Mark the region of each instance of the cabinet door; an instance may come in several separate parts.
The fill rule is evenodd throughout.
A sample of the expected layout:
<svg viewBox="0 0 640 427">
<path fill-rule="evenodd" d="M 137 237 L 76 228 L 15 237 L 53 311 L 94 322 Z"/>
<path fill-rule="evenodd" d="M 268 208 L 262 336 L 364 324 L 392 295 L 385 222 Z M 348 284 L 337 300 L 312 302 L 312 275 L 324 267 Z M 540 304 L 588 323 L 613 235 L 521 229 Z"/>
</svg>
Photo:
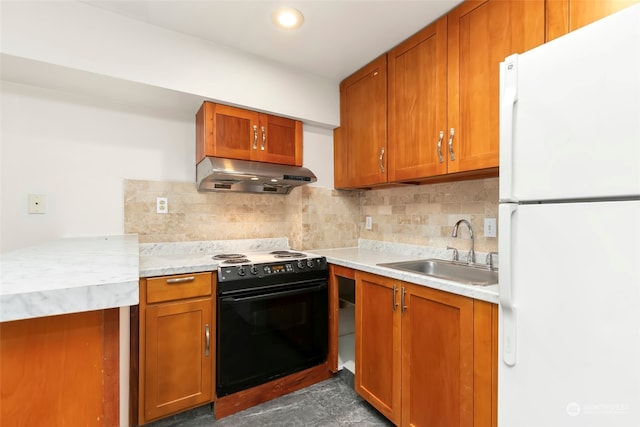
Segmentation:
<svg viewBox="0 0 640 427">
<path fill-rule="evenodd" d="M 400 420 L 400 329 L 399 286 L 395 280 L 365 273 L 356 272 L 355 366 L 355 391 L 398 426 Z"/>
<path fill-rule="evenodd" d="M 363 187 L 387 182 L 387 64 L 386 55 L 383 55 L 372 62 L 343 81 L 340 86 L 341 100 L 341 122 L 343 142 L 346 153 L 346 188 Z"/>
<path fill-rule="evenodd" d="M 486 0 L 465 2 L 448 14 L 448 127 L 453 130 L 452 143 L 455 160 L 449 159 L 448 172 L 458 172 L 497 167 L 499 163 L 499 63 L 510 54 L 523 52 L 544 43 L 545 0 L 510 1 Z"/>
<path fill-rule="evenodd" d="M 259 113 L 229 106 L 204 102 L 196 117 L 196 148 L 197 162 L 208 156 L 249 160 L 256 158 L 260 141 Z"/>
<path fill-rule="evenodd" d="M 638 0 L 547 0 L 546 34 L 546 40 L 549 41 L 582 27 L 639 2 Z"/>
<path fill-rule="evenodd" d="M 206 298 L 165 304 L 149 305 L 146 309 L 146 321 L 144 375 L 144 417 L 145 422 L 211 401 L 213 386 L 213 366 L 215 331 L 213 327 L 212 302 L 210 298 Z"/>
<path fill-rule="evenodd" d="M 448 427 L 473 425 L 473 344 L 473 300 L 468 298 L 420 286 L 403 283 L 406 310 L 402 318 L 402 425 Z"/>
<path fill-rule="evenodd" d="M 447 156 L 446 83 L 447 18 L 444 17 L 434 23 L 410 38 L 388 53 L 388 84 L 389 108 L 388 113 L 389 181 L 402 181 L 443 174 L 447 172 Z"/>
<path fill-rule="evenodd" d="M 302 122 L 281 117 L 263 114 L 260 114 L 260 126 L 258 144 L 256 151 L 257 159 L 264 162 L 302 166 Z"/>
</svg>

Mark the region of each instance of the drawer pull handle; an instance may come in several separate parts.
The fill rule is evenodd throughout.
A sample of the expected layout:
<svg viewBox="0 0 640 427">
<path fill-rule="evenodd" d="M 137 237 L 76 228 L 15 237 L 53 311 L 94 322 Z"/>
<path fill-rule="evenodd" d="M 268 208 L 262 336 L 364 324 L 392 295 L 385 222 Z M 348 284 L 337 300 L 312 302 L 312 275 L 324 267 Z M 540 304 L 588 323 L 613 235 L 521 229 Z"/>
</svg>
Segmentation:
<svg viewBox="0 0 640 427">
<path fill-rule="evenodd" d="M 195 280 L 195 276 L 190 276 L 188 277 L 183 277 L 179 278 L 167 279 L 166 282 L 168 284 L 179 284 L 189 282 L 191 282 Z"/>
</svg>

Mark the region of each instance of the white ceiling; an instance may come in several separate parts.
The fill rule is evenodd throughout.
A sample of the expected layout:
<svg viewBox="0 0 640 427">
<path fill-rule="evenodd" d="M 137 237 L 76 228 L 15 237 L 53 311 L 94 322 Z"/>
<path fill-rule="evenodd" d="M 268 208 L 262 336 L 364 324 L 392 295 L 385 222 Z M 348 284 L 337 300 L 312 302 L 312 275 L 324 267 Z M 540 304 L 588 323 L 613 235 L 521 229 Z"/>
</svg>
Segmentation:
<svg viewBox="0 0 640 427">
<path fill-rule="evenodd" d="M 303 70 L 339 81 L 458 5 L 462 0 L 300 0 L 285 1 L 251 0 L 88 0 L 84 3 L 141 21 L 213 42 L 220 45 L 272 60 L 290 67 Z M 277 28 L 271 20 L 271 13 L 280 6 L 294 7 L 304 13 L 304 25 L 297 30 L 285 30 Z"/>
</svg>

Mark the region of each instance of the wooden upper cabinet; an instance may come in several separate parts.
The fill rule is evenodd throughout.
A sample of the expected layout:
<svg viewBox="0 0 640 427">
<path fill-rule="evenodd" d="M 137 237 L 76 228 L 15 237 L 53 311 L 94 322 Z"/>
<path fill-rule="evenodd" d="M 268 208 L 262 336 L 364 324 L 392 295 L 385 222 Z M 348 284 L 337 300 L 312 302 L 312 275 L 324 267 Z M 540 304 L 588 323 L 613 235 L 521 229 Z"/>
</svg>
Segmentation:
<svg viewBox="0 0 640 427">
<path fill-rule="evenodd" d="M 446 89 L 447 69 L 446 65 L 447 33 L 447 18 L 443 17 L 402 43 L 388 53 L 388 178 L 390 182 L 407 180 L 447 173 L 447 146 Z"/>
<path fill-rule="evenodd" d="M 547 15 L 546 40 L 549 41 L 589 24 L 639 2 L 638 0 L 547 0 Z"/>
<path fill-rule="evenodd" d="M 387 182 L 387 59 L 386 54 L 378 58 L 344 80 L 340 85 L 341 133 L 341 142 L 344 158 L 343 183 L 345 188 L 368 186 Z"/>
<path fill-rule="evenodd" d="M 448 131 L 446 137 L 453 131 L 452 144 L 455 160 L 449 161 L 448 172 L 460 172 L 499 167 L 499 64 L 510 54 L 524 52 L 544 43 L 545 0 L 510 1 L 486 0 L 465 2 L 448 14 Z"/>
<path fill-rule="evenodd" d="M 208 102 L 204 102 L 202 106 L 196 115 L 196 163 L 208 156 L 293 165 L 302 166 L 302 123 L 296 120 L 260 113 L 254 111 Z"/>
</svg>

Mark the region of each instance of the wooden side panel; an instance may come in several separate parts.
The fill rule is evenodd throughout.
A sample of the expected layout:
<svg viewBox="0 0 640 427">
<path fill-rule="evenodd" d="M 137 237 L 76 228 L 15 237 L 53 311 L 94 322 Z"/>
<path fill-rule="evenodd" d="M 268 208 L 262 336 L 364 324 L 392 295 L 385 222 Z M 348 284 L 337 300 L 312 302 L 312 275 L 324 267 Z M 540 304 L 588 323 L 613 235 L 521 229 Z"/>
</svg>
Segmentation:
<svg viewBox="0 0 640 427">
<path fill-rule="evenodd" d="M 333 133 L 334 163 L 334 188 L 338 189 L 347 188 L 349 183 L 347 174 L 348 170 L 346 164 L 346 148 L 343 135 L 342 128 L 340 127 L 334 129 Z"/>
<path fill-rule="evenodd" d="M 513 1 L 487 0 L 465 2 L 448 15 L 448 124 L 455 132 L 452 140 L 455 159 L 448 164 L 449 173 L 499 167 L 499 63 L 512 53 L 521 53 L 542 44 L 544 39 L 545 0 Z"/>
<path fill-rule="evenodd" d="M 118 309 L 102 310 L 0 323 L 0 358 L 2 365 L 0 372 L 0 382 L 2 393 L 2 401 L 0 407 L 0 423 L 4 426 L 110 426 L 119 424 L 119 318 Z"/>
<path fill-rule="evenodd" d="M 382 55 L 343 81 L 340 86 L 341 100 L 341 119 L 342 135 L 346 149 L 347 181 L 347 188 L 359 187 L 387 182 L 387 55 Z"/>
<path fill-rule="evenodd" d="M 396 424 L 400 424 L 400 353 L 401 349 L 400 336 L 400 311 L 399 307 L 394 308 L 394 285 L 398 282 L 389 278 L 358 272 L 356 276 L 355 351 L 355 390 L 384 415 Z"/>
<path fill-rule="evenodd" d="M 498 305 L 478 300 L 474 302 L 474 405 L 474 427 L 495 427 L 497 423 L 497 361 L 498 309 Z"/>
<path fill-rule="evenodd" d="M 446 80 L 447 18 L 443 17 L 407 40 L 388 53 L 388 99 L 389 103 L 388 116 L 389 182 L 415 179 L 427 176 L 439 175 L 447 172 L 447 139 L 443 136 L 447 135 L 446 104 Z M 438 144 L 442 132 L 439 151 Z"/>
<path fill-rule="evenodd" d="M 549 41 L 596 21 L 639 2 L 638 0 L 547 0 L 547 9 L 546 40 Z"/>
<path fill-rule="evenodd" d="M 415 285 L 403 284 L 407 289 L 406 308 L 402 321 L 402 415 L 403 425 L 422 426 L 460 427 L 473 425 L 473 341 L 473 300 L 468 298 Z"/>
</svg>

